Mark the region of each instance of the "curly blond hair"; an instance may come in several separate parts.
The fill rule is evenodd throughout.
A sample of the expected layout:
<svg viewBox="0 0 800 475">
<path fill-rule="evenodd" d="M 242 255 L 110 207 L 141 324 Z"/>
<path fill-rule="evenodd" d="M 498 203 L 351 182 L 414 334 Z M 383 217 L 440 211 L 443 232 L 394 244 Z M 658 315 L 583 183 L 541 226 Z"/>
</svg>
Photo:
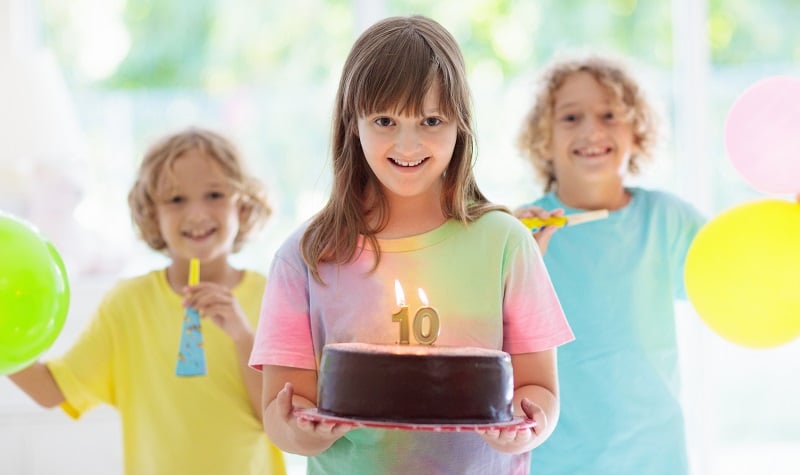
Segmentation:
<svg viewBox="0 0 800 475">
<path fill-rule="evenodd" d="M 166 136 L 154 143 L 145 154 L 139 168 L 136 179 L 128 195 L 128 201 L 134 225 L 137 229 L 141 238 L 155 251 L 167 251 L 167 246 L 158 224 L 155 204 L 158 200 L 158 181 L 163 175 L 172 173 L 175 161 L 189 151 L 196 151 L 211 159 L 220 167 L 238 196 L 238 205 L 241 211 L 239 230 L 233 245 L 233 252 L 239 251 L 246 240 L 262 227 L 271 213 L 262 184 L 246 172 L 243 161 L 237 149 L 228 139 L 217 133 L 206 129 L 191 127 Z"/>
<path fill-rule="evenodd" d="M 586 72 L 592 75 L 600 84 L 604 86 L 621 107 L 625 116 L 632 122 L 633 142 L 637 149 L 630 159 L 628 166 L 628 172 L 633 175 L 639 174 L 642 160 L 651 158 L 659 138 L 659 119 L 654 107 L 647 99 L 642 89 L 620 59 L 592 54 L 564 56 L 556 58 L 546 67 L 540 77 L 534 103 L 524 120 L 517 144 L 521 154 L 531 162 L 537 175 L 544 183 L 546 192 L 554 189 L 557 183 L 549 150 L 554 119 L 554 106 L 555 94 L 570 76 L 579 72 Z"/>
</svg>

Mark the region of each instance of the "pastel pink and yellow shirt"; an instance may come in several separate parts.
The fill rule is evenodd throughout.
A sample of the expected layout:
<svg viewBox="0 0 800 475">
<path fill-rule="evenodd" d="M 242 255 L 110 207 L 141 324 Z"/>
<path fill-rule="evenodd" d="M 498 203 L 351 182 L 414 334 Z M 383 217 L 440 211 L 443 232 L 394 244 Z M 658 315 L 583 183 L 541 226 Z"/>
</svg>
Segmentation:
<svg viewBox="0 0 800 475">
<path fill-rule="evenodd" d="M 402 286 L 410 320 L 424 304 L 417 289 L 421 288 L 438 316 L 440 330 L 435 345 L 484 347 L 516 354 L 545 351 L 574 339 L 549 278 L 537 246 L 529 231 L 511 215 L 493 210 L 467 226 L 452 219 L 433 231 L 406 238 L 380 241 L 381 260 L 375 269 L 375 252 L 366 246 L 353 262 L 344 265 L 324 264 L 318 266 L 323 283 L 315 281 L 299 254 L 299 244 L 304 228 L 295 232 L 276 254 L 270 273 L 250 365 L 275 365 L 317 370 L 324 344 L 355 341 L 392 345 L 400 341 L 400 324 L 391 317 L 400 310 L 394 281 Z M 309 459 L 309 473 L 454 473 L 499 474 L 528 473 L 529 455 L 506 455 L 488 447 L 476 433 L 446 433 L 361 429 L 351 431 L 325 452 Z M 418 344 L 411 330 L 409 344 Z"/>
</svg>

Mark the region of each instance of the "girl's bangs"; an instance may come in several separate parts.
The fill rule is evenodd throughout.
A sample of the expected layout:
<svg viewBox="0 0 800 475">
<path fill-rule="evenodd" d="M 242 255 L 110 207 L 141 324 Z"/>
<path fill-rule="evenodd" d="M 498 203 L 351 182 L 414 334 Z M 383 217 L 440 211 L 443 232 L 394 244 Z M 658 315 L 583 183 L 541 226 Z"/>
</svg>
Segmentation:
<svg viewBox="0 0 800 475">
<path fill-rule="evenodd" d="M 362 116 L 378 112 L 390 111 L 394 113 L 413 116 L 423 115 L 423 104 L 425 96 L 436 80 L 440 83 L 439 112 L 451 117 L 455 108 L 450 97 L 446 92 L 450 86 L 443 83 L 443 74 L 440 68 L 440 62 L 435 58 L 430 49 L 422 40 L 406 42 L 399 48 L 395 45 L 391 45 L 390 51 L 379 52 L 373 56 L 374 60 L 365 68 L 356 88 L 354 88 L 354 102 L 357 115 Z"/>
</svg>

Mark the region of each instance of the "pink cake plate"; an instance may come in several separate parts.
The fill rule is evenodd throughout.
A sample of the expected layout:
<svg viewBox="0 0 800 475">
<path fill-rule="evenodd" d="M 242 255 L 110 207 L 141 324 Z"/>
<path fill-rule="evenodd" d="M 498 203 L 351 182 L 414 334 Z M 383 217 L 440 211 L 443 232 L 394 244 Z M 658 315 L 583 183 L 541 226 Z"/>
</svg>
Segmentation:
<svg viewBox="0 0 800 475">
<path fill-rule="evenodd" d="M 490 430 L 520 430 L 533 428 L 536 424 L 533 420 L 515 416 L 511 421 L 502 423 L 474 424 L 405 423 L 399 422 L 371 420 L 335 416 L 319 413 L 315 407 L 306 409 L 295 409 L 294 414 L 299 418 L 318 422 L 345 424 L 357 427 L 418 431 L 443 432 L 474 432 Z"/>
</svg>

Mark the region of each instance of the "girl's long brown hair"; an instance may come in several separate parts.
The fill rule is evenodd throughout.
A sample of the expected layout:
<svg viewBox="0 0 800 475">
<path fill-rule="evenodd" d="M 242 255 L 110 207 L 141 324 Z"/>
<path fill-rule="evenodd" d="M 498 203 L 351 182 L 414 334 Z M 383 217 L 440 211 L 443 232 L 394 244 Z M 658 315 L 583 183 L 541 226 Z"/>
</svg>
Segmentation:
<svg viewBox="0 0 800 475">
<path fill-rule="evenodd" d="M 381 258 L 376 234 L 387 225 L 389 213 L 388 203 L 377 178 L 368 166 L 357 133 L 357 117 L 380 111 L 392 110 L 413 115 L 421 113 L 424 96 L 436 81 L 439 85 L 439 104 L 441 112 L 457 124 L 457 137 L 452 158 L 444 174 L 441 201 L 444 214 L 465 223 L 473 221 L 489 210 L 506 208 L 491 204 L 478 188 L 473 173 L 475 146 L 469 88 L 467 84 L 464 61 L 457 43 L 450 33 L 437 22 L 421 16 L 387 18 L 368 28 L 356 41 L 344 65 L 336 98 L 332 127 L 332 159 L 334 175 L 333 188 L 328 203 L 311 221 L 301 240 L 302 256 L 317 281 L 321 281 L 317 265 L 322 262 L 343 263 L 351 261 L 358 251 L 359 236 L 363 235 L 370 247 L 376 251 L 375 267 Z"/>
</svg>

